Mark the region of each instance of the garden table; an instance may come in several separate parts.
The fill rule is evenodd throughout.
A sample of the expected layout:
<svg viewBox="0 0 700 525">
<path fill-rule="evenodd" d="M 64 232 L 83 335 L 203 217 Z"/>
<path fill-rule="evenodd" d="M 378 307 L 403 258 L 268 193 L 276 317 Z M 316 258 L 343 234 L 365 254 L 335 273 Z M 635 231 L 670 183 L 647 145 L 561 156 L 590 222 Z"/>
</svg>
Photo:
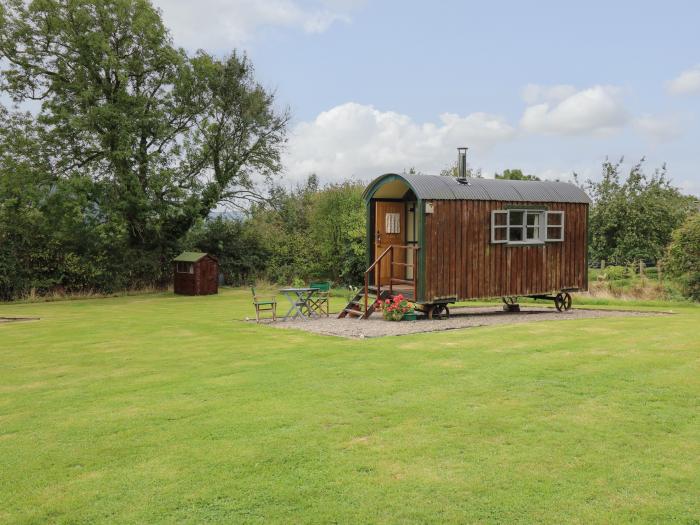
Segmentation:
<svg viewBox="0 0 700 525">
<path fill-rule="evenodd" d="M 283 319 L 295 319 L 300 318 L 305 320 L 312 317 L 319 318 L 319 314 L 312 309 L 312 298 L 319 290 L 316 288 L 305 287 L 307 288 L 284 288 L 279 290 L 281 294 L 285 296 L 290 304 L 290 307 Z"/>
</svg>

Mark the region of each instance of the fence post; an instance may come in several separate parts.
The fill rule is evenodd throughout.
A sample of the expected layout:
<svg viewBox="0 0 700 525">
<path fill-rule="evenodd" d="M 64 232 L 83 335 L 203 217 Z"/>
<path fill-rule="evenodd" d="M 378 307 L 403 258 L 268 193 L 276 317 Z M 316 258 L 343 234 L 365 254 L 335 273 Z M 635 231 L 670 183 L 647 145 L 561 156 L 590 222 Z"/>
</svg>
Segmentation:
<svg viewBox="0 0 700 525">
<path fill-rule="evenodd" d="M 600 267 L 601 271 L 605 269 L 605 261 L 604 259 L 600 261 Z"/>
<path fill-rule="evenodd" d="M 642 277 L 643 279 L 645 275 L 644 271 L 645 267 L 644 262 L 645 261 L 641 260 L 639 262 L 639 270 L 640 280 Z"/>
</svg>

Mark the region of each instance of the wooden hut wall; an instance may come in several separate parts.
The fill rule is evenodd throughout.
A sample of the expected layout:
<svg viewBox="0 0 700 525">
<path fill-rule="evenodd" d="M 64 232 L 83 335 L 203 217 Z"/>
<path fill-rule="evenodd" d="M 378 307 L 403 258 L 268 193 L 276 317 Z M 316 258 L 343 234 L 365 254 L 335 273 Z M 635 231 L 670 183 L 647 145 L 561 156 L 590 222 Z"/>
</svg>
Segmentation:
<svg viewBox="0 0 700 525">
<path fill-rule="evenodd" d="M 520 296 L 557 291 L 566 288 L 587 289 L 587 204 L 563 203 L 513 203 L 494 201 L 451 200 L 432 200 L 434 212 L 425 216 L 425 280 L 423 300 L 427 302 L 442 298 L 464 299 L 509 296 Z M 518 246 L 491 243 L 491 210 L 514 208 L 540 206 L 550 211 L 564 211 L 564 240 L 560 242 L 548 242 L 543 245 Z"/>
</svg>

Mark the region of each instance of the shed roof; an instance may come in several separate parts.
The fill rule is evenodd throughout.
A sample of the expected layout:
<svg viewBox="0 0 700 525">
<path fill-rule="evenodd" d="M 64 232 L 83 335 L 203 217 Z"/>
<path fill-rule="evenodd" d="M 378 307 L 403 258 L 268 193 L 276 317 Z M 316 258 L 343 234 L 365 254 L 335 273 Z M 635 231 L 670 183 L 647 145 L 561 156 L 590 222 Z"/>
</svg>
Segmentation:
<svg viewBox="0 0 700 525">
<path fill-rule="evenodd" d="M 185 251 L 172 260 L 178 262 L 196 262 L 209 254 L 201 252 L 191 252 Z"/>
<path fill-rule="evenodd" d="M 419 199 L 448 200 L 483 200 L 532 202 L 592 203 L 590 199 L 582 189 L 572 183 L 544 181 L 530 181 L 491 179 L 469 178 L 466 183 L 459 182 L 456 178 L 447 176 L 396 174 L 386 174 L 377 178 L 368 185 L 363 195 L 367 199 L 371 198 L 377 189 L 387 182 L 402 178 Z"/>
</svg>

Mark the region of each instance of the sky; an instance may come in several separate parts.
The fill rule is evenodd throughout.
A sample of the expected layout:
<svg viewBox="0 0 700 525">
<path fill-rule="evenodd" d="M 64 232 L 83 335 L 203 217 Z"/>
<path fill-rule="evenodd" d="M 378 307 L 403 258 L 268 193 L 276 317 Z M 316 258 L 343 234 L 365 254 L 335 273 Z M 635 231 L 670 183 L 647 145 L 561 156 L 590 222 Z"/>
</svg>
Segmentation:
<svg viewBox="0 0 700 525">
<path fill-rule="evenodd" d="M 281 0 L 155 0 L 177 45 L 193 51 L 199 48 L 223 57 L 235 49 L 247 53 L 255 66 L 257 79 L 276 94 L 278 107 L 288 108 L 292 116 L 284 159 L 284 179 L 292 185 L 315 172 L 324 183 L 347 179 L 370 180 L 379 174 L 414 169 L 433 174 L 455 162 L 457 146 L 469 146 L 469 163 L 487 176 L 512 167 L 544 178 L 569 179 L 574 171 L 584 178 L 598 178 L 603 160 L 625 158 L 627 168 L 644 156 L 649 173 L 666 162 L 672 181 L 688 193 L 700 194 L 700 1 L 505 1 Z"/>
</svg>

